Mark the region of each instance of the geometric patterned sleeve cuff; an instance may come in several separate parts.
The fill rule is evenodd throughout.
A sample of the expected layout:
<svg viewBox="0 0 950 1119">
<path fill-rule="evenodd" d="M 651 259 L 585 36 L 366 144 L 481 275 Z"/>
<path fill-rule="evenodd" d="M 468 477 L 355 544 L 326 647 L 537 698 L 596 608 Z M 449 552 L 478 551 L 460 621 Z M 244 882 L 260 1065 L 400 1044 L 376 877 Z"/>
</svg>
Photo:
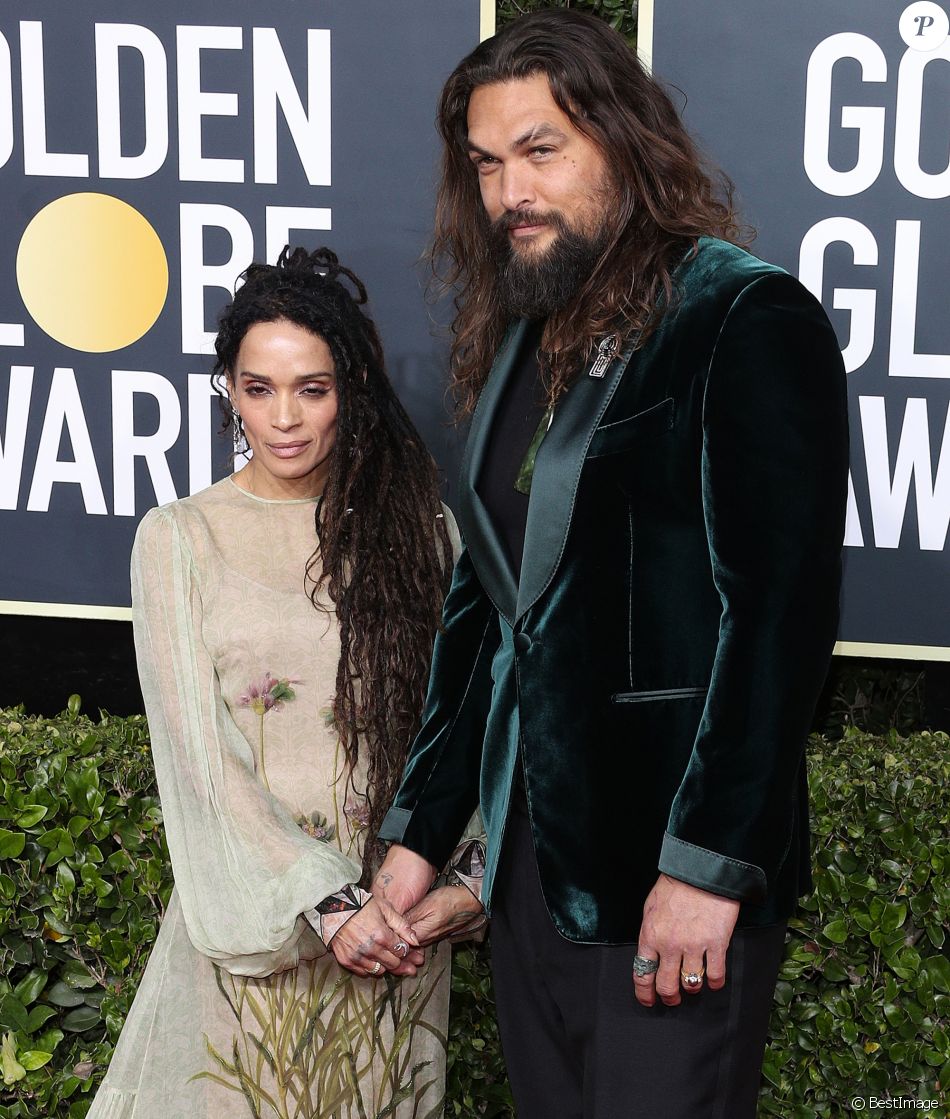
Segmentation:
<svg viewBox="0 0 950 1119">
<path fill-rule="evenodd" d="M 303 915 L 315 930 L 325 945 L 329 946 L 330 941 L 340 928 L 372 898 L 372 894 L 355 885 L 347 885 L 337 892 L 326 897 L 313 909 L 305 911 Z"/>
<path fill-rule="evenodd" d="M 465 841 L 456 848 L 450 859 L 443 877 L 445 885 L 464 885 L 480 902 L 481 891 L 485 870 L 485 844 L 481 840 L 472 839 Z"/>
</svg>

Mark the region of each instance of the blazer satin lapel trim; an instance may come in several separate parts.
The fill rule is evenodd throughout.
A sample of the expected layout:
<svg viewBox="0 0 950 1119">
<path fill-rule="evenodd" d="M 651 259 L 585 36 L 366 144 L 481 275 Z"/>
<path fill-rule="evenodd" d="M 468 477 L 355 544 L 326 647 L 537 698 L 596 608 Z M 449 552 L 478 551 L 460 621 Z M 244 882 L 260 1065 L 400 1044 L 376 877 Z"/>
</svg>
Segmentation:
<svg viewBox="0 0 950 1119">
<path fill-rule="evenodd" d="M 518 591 L 517 580 L 501 539 L 476 489 L 496 412 L 528 326 L 528 320 L 520 320 L 510 330 L 498 352 L 474 413 L 460 469 L 460 480 L 457 516 L 462 535 L 485 593 L 509 624 L 513 624 Z"/>
<path fill-rule="evenodd" d="M 553 422 L 538 451 L 532 480 L 520 583 L 514 620 L 520 619 L 545 591 L 554 577 L 563 553 L 572 517 L 577 489 L 589 445 L 627 366 L 638 340 L 636 336 L 629 341 L 601 379 L 590 377 L 587 371 L 575 382 L 555 409 Z"/>
</svg>

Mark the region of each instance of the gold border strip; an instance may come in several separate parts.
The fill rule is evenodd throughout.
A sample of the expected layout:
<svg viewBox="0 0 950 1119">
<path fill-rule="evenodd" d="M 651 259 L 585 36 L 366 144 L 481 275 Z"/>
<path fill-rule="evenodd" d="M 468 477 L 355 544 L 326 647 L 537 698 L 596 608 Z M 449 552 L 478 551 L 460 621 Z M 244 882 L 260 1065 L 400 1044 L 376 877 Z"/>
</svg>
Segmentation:
<svg viewBox="0 0 950 1119">
<path fill-rule="evenodd" d="M 0 615 L 9 614 L 44 617 L 128 621 L 132 619 L 132 607 L 120 607 L 97 605 L 32 602 L 8 600 L 0 600 Z"/>
<path fill-rule="evenodd" d="M 950 648 L 934 646 L 906 645 L 839 641 L 834 645 L 834 655 L 875 658 L 887 658 L 928 661 L 950 661 Z"/>
<path fill-rule="evenodd" d="M 494 35 L 496 31 L 496 4 L 495 0 L 480 0 L 480 42 Z"/>
<path fill-rule="evenodd" d="M 654 28 L 654 0 L 641 0 L 638 7 L 637 28 L 637 51 L 640 62 L 648 72 L 652 71 Z"/>
</svg>

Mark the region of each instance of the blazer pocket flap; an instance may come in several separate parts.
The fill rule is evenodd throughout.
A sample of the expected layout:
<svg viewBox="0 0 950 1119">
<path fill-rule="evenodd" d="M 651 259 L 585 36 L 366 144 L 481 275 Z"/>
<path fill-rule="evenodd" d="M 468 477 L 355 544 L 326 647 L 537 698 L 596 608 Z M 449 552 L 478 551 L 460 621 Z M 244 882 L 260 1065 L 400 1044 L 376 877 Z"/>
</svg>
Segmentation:
<svg viewBox="0 0 950 1119">
<path fill-rule="evenodd" d="M 602 425 L 595 429 L 587 457 L 589 459 L 621 452 L 633 447 L 643 438 L 673 429 L 674 401 L 671 396 L 658 403 L 627 418 Z"/>
<path fill-rule="evenodd" d="M 615 704 L 633 704 L 675 700 L 693 700 L 706 697 L 709 687 L 701 686 L 699 687 L 685 687 L 644 691 L 619 692 L 611 695 L 611 702 Z"/>
</svg>

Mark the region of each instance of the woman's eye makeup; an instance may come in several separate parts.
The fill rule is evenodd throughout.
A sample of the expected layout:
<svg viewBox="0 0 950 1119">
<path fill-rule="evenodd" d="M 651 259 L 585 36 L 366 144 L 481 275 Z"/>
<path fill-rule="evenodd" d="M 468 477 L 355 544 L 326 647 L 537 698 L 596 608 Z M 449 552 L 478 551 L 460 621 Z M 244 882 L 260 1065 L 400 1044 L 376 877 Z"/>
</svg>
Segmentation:
<svg viewBox="0 0 950 1119">
<path fill-rule="evenodd" d="M 303 382 L 295 390 L 302 395 L 322 397 L 327 395 L 332 389 L 332 382 L 326 381 Z M 246 395 L 260 397 L 268 395 L 274 390 L 270 384 L 263 382 L 246 382 L 242 387 Z"/>
</svg>

